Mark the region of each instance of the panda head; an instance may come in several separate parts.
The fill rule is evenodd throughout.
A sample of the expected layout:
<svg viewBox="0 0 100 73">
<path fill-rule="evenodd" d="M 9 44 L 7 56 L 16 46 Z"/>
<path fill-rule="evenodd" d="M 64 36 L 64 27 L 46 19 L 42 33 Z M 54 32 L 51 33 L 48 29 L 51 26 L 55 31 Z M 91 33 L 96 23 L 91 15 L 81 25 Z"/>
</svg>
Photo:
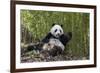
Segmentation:
<svg viewBox="0 0 100 73">
<path fill-rule="evenodd" d="M 58 38 L 62 35 L 64 34 L 62 27 L 62 25 L 57 24 L 53 24 L 51 29 L 50 32 L 54 37 Z"/>
</svg>

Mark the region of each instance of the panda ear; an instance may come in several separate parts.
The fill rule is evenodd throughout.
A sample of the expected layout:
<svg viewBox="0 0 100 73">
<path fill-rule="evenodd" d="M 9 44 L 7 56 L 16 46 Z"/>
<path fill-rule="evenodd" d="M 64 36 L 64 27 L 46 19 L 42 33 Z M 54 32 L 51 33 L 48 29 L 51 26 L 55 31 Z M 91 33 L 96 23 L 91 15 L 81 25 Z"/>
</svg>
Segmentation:
<svg viewBox="0 0 100 73">
<path fill-rule="evenodd" d="M 54 26 L 56 24 L 54 23 L 51 25 Z"/>
<path fill-rule="evenodd" d="M 62 27 L 63 27 L 62 23 L 61 26 Z"/>
</svg>

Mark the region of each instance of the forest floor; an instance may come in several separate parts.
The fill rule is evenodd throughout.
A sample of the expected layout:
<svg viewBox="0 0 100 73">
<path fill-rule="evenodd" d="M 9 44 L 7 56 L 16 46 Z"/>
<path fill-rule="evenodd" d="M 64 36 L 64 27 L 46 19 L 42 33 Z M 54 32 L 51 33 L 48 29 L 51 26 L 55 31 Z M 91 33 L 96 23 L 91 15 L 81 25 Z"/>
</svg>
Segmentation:
<svg viewBox="0 0 100 73">
<path fill-rule="evenodd" d="M 70 53 L 67 52 L 66 54 L 65 52 L 56 56 L 45 56 L 41 55 L 41 53 L 37 51 L 37 52 L 33 50 L 34 51 L 30 51 L 22 53 L 21 54 L 21 63 L 24 63 L 29 62 L 27 63 L 34 62 L 45 62 L 58 61 L 67 61 L 71 60 L 69 61 L 76 60 L 86 60 L 87 58 L 86 57 L 82 57 L 74 56 Z"/>
</svg>

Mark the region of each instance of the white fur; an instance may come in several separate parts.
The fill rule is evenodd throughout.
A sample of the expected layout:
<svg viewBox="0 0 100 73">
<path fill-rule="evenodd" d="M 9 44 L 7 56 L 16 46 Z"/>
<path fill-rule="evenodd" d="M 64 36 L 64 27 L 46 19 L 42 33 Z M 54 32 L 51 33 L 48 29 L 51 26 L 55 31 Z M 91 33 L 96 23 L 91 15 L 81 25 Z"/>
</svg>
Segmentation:
<svg viewBox="0 0 100 73">
<path fill-rule="evenodd" d="M 60 41 L 61 40 L 56 39 L 52 39 L 54 38 L 50 39 L 49 43 L 59 47 L 61 47 L 61 48 L 63 51 L 65 47 L 64 46 Z"/>
<path fill-rule="evenodd" d="M 51 29 L 50 31 L 52 35 L 56 37 L 56 38 L 60 38 L 58 37 L 60 36 L 63 34 L 63 30 L 61 26 L 59 25 L 54 25 Z M 59 31 L 55 32 L 55 30 L 56 29 Z M 60 31 L 61 29 L 61 33 Z M 58 36 L 58 34 L 59 34 L 59 35 Z"/>
<path fill-rule="evenodd" d="M 64 46 L 58 39 L 51 38 L 49 42 L 49 43 L 44 44 L 43 46 L 43 50 L 50 50 L 54 48 L 54 46 L 56 46 L 60 47 L 63 51 L 65 47 Z"/>
<path fill-rule="evenodd" d="M 55 45 L 51 43 L 47 43 L 45 44 L 44 44 L 42 48 L 44 49 L 42 50 L 49 50 L 53 49 Z"/>
</svg>

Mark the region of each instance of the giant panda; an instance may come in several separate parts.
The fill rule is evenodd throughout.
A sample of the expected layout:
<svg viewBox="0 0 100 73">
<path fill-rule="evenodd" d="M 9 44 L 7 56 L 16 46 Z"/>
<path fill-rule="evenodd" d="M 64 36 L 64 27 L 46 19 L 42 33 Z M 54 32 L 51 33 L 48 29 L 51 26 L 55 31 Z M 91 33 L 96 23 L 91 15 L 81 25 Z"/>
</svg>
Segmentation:
<svg viewBox="0 0 100 73">
<path fill-rule="evenodd" d="M 63 26 L 59 24 L 55 23 L 53 24 L 52 25 L 52 26 L 50 30 L 46 36 L 39 42 L 36 44 L 32 44 L 28 45 L 27 50 L 25 51 L 30 51 L 35 50 L 40 52 L 41 53 L 43 54 L 41 55 L 46 55 L 47 57 L 47 55 L 51 56 L 49 55 L 54 56 L 55 56 L 59 54 L 63 53 L 64 50 L 67 43 L 71 40 L 72 36 L 72 33 L 71 32 L 65 33 L 64 34 L 63 27 Z"/>
<path fill-rule="evenodd" d="M 66 45 L 69 41 L 69 39 L 70 41 L 72 37 L 72 33 L 70 32 L 66 33 L 68 34 L 64 33 L 62 26 L 63 27 L 62 25 L 55 23 L 52 25 L 52 27 L 49 32 L 42 40 L 42 41 L 44 44 L 42 48 L 42 50 L 48 50 L 49 53 L 51 53 L 49 54 L 54 56 L 58 54 L 58 53 L 62 53 L 64 50 Z"/>
</svg>

